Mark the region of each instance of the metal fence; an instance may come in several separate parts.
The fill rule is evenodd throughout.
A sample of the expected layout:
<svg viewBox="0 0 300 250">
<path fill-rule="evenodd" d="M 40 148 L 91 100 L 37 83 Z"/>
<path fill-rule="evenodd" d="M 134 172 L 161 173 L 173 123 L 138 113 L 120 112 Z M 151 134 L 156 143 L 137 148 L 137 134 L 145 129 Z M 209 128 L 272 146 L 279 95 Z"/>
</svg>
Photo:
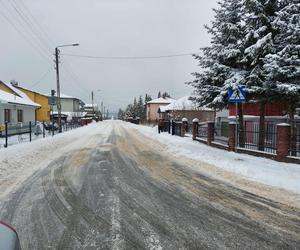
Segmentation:
<svg viewBox="0 0 300 250">
<path fill-rule="evenodd" d="M 216 124 L 214 132 L 214 141 L 218 142 L 222 144 L 227 145 L 228 143 L 228 137 L 229 123 L 227 122 L 221 122 L 223 123 Z"/>
<path fill-rule="evenodd" d="M 198 126 L 197 137 L 203 138 L 207 138 L 207 131 L 208 129 L 207 124 L 199 124 Z"/>
<path fill-rule="evenodd" d="M 0 147 L 8 147 L 8 146 L 24 142 L 29 142 L 43 137 L 52 136 L 58 133 L 58 127 L 56 124 L 52 125 L 51 123 L 31 122 L 24 122 L 22 123 L 17 123 L 15 124 L 7 123 L 3 126 L 0 127 Z M 81 126 L 81 124 L 77 122 L 68 122 L 62 124 L 62 132 L 64 132 Z"/>
<path fill-rule="evenodd" d="M 170 121 L 161 121 L 160 124 L 160 131 L 163 132 L 169 132 L 170 130 Z"/>
<path fill-rule="evenodd" d="M 298 123 L 295 123 L 293 127 L 294 127 L 291 131 L 291 139 L 289 155 L 292 156 L 296 157 L 300 157 L 300 122 L 296 122 Z"/>
<path fill-rule="evenodd" d="M 258 123 L 250 122 L 245 122 L 244 131 L 244 143 L 240 140 L 241 138 L 240 134 L 241 132 L 239 128 L 238 129 L 238 137 L 237 139 L 238 143 L 238 147 L 254 150 L 266 152 L 275 154 L 276 153 L 277 139 L 277 131 L 276 124 L 272 123 L 265 123 L 265 130 L 263 134 L 260 132 Z"/>
<path fill-rule="evenodd" d="M 182 122 L 174 122 L 176 121 L 172 122 L 172 135 L 174 135 L 181 136 L 182 130 Z"/>
</svg>

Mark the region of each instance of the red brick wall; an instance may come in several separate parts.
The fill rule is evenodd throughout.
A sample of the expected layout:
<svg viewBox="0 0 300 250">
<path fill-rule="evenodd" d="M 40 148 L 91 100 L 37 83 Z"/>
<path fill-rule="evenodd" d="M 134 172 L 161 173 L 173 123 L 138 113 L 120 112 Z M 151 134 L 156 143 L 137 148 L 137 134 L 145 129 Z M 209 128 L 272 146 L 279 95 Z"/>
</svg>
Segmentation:
<svg viewBox="0 0 300 250">
<path fill-rule="evenodd" d="M 266 103 L 265 115 L 268 116 L 281 116 L 283 115 L 283 111 L 286 111 L 286 105 L 282 103 L 268 103 L 267 105 Z M 259 107 L 259 103 L 246 103 L 244 104 L 243 105 L 243 114 L 246 115 L 260 116 Z M 229 116 L 235 116 L 236 114 L 236 108 L 235 104 L 230 104 L 229 107 Z"/>
</svg>

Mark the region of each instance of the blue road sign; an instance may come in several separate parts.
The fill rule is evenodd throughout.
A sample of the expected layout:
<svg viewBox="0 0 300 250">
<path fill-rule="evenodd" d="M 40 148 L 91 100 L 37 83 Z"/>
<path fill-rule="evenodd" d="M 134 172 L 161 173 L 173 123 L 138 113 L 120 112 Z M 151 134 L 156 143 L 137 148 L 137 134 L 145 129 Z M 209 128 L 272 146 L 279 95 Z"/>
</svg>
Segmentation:
<svg viewBox="0 0 300 250">
<path fill-rule="evenodd" d="M 230 89 L 228 90 L 229 102 L 234 103 L 239 103 L 244 102 L 246 101 L 246 97 L 245 86 L 239 86 L 239 87 L 233 90 L 234 89 Z"/>
</svg>

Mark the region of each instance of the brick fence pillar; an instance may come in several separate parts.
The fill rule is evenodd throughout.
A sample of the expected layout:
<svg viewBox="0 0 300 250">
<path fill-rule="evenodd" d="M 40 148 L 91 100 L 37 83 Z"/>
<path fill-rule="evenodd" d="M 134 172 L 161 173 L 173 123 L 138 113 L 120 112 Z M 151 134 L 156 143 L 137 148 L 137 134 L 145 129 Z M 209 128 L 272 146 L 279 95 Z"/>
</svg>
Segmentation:
<svg viewBox="0 0 300 250">
<path fill-rule="evenodd" d="M 195 118 L 192 122 L 193 122 L 192 125 L 193 123 L 192 128 L 192 139 L 195 140 L 196 140 L 196 138 L 198 133 L 199 119 Z"/>
<path fill-rule="evenodd" d="M 208 124 L 207 131 L 207 144 L 210 145 L 211 145 L 212 141 L 214 141 L 214 135 L 215 127 L 215 123 L 212 121 L 211 121 L 206 124 Z"/>
<path fill-rule="evenodd" d="M 184 137 L 187 129 L 188 123 L 188 119 L 186 118 L 182 118 L 181 134 L 182 137 Z"/>
<path fill-rule="evenodd" d="M 236 130 L 237 126 L 236 122 L 231 122 L 229 123 L 228 140 L 228 151 L 235 151 L 236 149 Z"/>
<path fill-rule="evenodd" d="M 284 160 L 284 158 L 288 156 L 289 152 L 290 144 L 290 132 L 291 128 L 290 124 L 284 123 L 282 123 L 277 125 L 277 147 L 276 145 L 277 151 L 276 160 L 280 161 Z"/>
</svg>

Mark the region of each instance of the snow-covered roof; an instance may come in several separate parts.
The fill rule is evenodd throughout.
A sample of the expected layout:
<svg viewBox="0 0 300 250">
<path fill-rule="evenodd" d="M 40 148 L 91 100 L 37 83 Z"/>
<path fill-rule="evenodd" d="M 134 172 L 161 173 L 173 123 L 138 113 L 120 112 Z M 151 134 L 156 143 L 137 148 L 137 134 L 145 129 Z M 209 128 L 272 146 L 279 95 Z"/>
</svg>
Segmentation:
<svg viewBox="0 0 300 250">
<path fill-rule="evenodd" d="M 173 101 L 175 100 L 173 98 L 165 97 L 166 98 L 161 97 L 160 98 L 154 99 L 146 103 L 149 104 L 169 104 Z"/>
<path fill-rule="evenodd" d="M 69 117 L 83 117 L 88 113 L 86 112 L 61 112 L 61 114 Z M 58 113 L 57 111 L 53 111 L 53 115 L 57 115 Z"/>
<path fill-rule="evenodd" d="M 61 93 L 60 96 L 61 98 L 70 99 L 78 99 L 78 98 L 71 96 Z"/>
<path fill-rule="evenodd" d="M 10 103 L 20 104 L 33 106 L 40 107 L 40 105 L 34 102 L 22 91 L 14 86 L 10 83 L 6 83 L 1 81 L 1 82 L 14 92 L 16 95 L 8 93 L 4 91 L 1 92 L 5 92 L 1 95 L 3 99 L 2 101 Z"/>
<path fill-rule="evenodd" d="M 87 108 L 93 108 L 94 106 L 94 108 L 99 106 L 96 104 L 85 104 L 84 107 Z"/>
<path fill-rule="evenodd" d="M 26 105 L 31 106 L 40 107 L 40 105 L 31 101 L 29 98 L 25 98 L 0 90 L 0 103 L 6 103 L 13 104 Z"/>
<path fill-rule="evenodd" d="M 211 111 L 211 109 L 205 108 L 198 108 L 196 104 L 188 98 L 190 98 L 190 96 L 185 96 L 177 100 L 172 101 L 169 105 L 165 106 L 161 106 L 160 108 L 161 112 L 171 111 L 178 110 L 203 110 Z"/>
</svg>

